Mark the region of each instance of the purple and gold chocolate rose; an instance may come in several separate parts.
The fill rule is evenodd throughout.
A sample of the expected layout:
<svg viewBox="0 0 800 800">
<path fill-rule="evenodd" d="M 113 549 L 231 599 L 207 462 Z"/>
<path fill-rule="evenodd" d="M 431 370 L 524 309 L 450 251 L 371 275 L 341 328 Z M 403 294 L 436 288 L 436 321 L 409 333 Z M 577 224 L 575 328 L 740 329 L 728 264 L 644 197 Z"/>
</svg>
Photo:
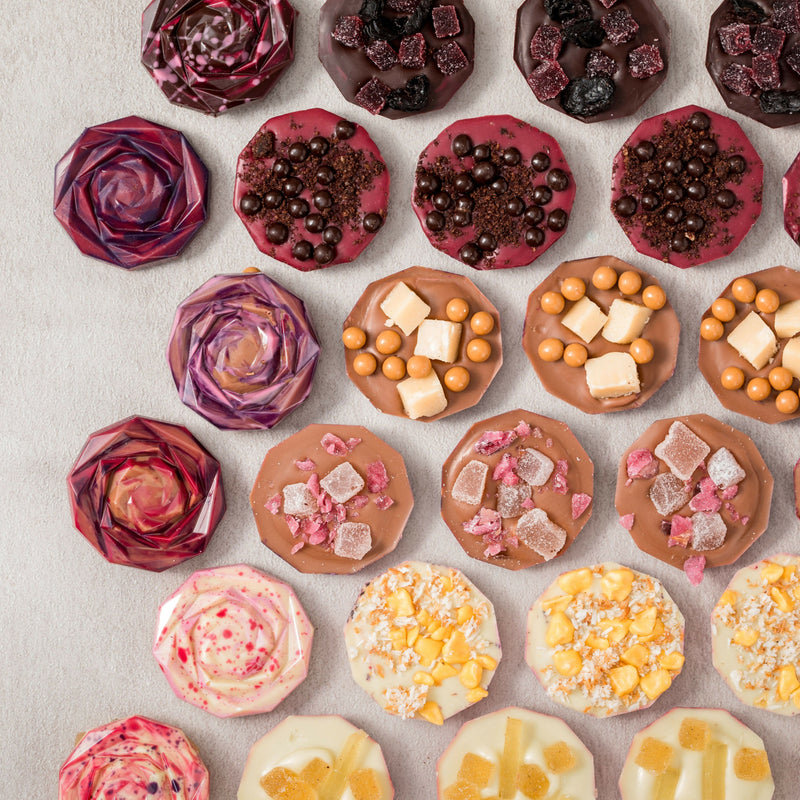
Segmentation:
<svg viewBox="0 0 800 800">
<path fill-rule="evenodd" d="M 297 13 L 287 0 L 154 0 L 144 11 L 142 19 L 142 62 L 169 101 L 208 114 L 217 115 L 239 105 L 263 98 L 294 59 L 294 20 Z"/>
<path fill-rule="evenodd" d="M 182 401 L 199 414 L 220 428 L 241 430 L 271 428 L 305 400 L 310 392 L 320 349 L 315 333 L 302 301 L 275 281 L 257 271 L 248 273 L 215 276 L 184 300 L 177 309 L 167 351 L 167 358 Z"/>
<path fill-rule="evenodd" d="M 155 571 L 162 571 L 203 552 L 225 510 L 225 504 L 219 464 L 184 427 L 141 417 L 131 417 L 91 435 L 67 478 L 75 524 L 84 537 L 110 562 Z"/>
<path fill-rule="evenodd" d="M 55 171 L 54 214 L 83 254 L 129 269 L 177 256 L 206 221 L 208 171 L 180 131 L 131 116 L 86 129 L 57 164 Z"/>
</svg>

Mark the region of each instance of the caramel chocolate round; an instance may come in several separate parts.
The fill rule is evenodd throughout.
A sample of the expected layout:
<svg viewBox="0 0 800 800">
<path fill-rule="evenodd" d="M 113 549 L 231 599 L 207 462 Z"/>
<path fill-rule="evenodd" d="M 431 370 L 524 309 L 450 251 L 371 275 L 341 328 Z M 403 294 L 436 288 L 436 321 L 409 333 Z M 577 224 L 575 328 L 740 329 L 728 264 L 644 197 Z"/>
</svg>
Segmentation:
<svg viewBox="0 0 800 800">
<path fill-rule="evenodd" d="M 638 407 L 651 397 L 673 374 L 676 363 L 680 329 L 678 318 L 657 280 L 648 273 L 611 255 L 563 262 L 529 296 L 523 335 L 523 347 L 543 386 L 551 394 L 590 414 Z M 562 342 L 566 348 L 562 358 L 553 361 L 539 351 L 542 343 L 552 339 Z M 585 293 L 576 300 L 565 299 L 563 291 L 573 297 L 573 279 L 578 279 L 585 284 Z M 563 310 L 558 313 L 549 313 L 550 305 L 546 299 L 551 293 L 564 300 Z M 611 374 L 620 364 L 628 380 L 624 382 L 604 380 L 603 376 Z M 653 355 L 649 360 L 637 359 L 637 354 L 646 350 L 646 346 L 636 341 L 643 338 L 652 347 Z"/>
<path fill-rule="evenodd" d="M 716 339 L 707 339 L 701 335 L 699 349 L 699 367 L 706 380 L 725 408 L 761 421 L 773 424 L 800 417 L 800 407 L 788 404 L 780 393 L 789 390 L 796 395 L 800 387 L 800 272 L 783 266 L 777 266 L 741 277 L 728 284 L 718 297 L 732 301 L 736 314 L 726 322 L 719 321 L 723 332 Z M 744 381 L 740 388 L 725 388 L 738 385 L 722 379 L 723 373 L 731 367 L 743 370 Z M 771 373 L 778 367 L 787 368 L 793 379 L 788 387 L 781 383 L 774 387 L 776 375 Z M 703 315 L 702 324 L 713 315 L 713 304 Z M 749 280 L 754 285 L 747 295 L 743 290 Z"/>
<path fill-rule="evenodd" d="M 420 267 L 413 267 L 370 283 L 343 324 L 343 330 L 355 326 L 366 333 L 366 345 L 358 350 L 345 350 L 347 375 L 377 409 L 385 413 L 426 422 L 442 418 L 475 405 L 481 398 L 502 364 L 501 324 L 498 311 L 468 278 L 451 273 Z M 425 377 L 404 377 L 405 366 L 414 355 L 430 358 L 432 371 Z M 478 312 L 487 313 L 493 320 L 492 329 L 477 337 L 468 322 Z M 452 320 L 448 315 L 448 305 L 455 299 L 465 302 L 470 308 L 463 321 Z M 400 338 L 400 347 L 387 356 L 380 336 L 388 331 L 395 332 Z M 359 359 L 366 355 L 375 359 L 376 368 L 372 371 L 360 369 Z M 468 375 L 458 372 L 446 379 L 447 372 L 461 367 Z"/>
<path fill-rule="evenodd" d="M 660 420 L 652 424 L 625 452 L 619 464 L 615 502 L 621 524 L 629 531 L 639 549 L 673 566 L 683 568 L 693 583 L 699 582 L 704 566 L 716 567 L 733 563 L 767 528 L 774 480 L 753 441 L 743 433 L 707 415 L 700 414 Z"/>
<path fill-rule="evenodd" d="M 356 572 L 373 563 L 395 549 L 413 507 L 413 496 L 401 455 L 363 426 L 312 424 L 268 450 L 251 492 L 250 503 L 262 542 L 277 555 L 303 573 L 347 574 Z"/>
<path fill-rule="evenodd" d="M 442 517 L 465 552 L 473 558 L 511 570 L 517 570 L 542 563 L 564 553 L 590 518 L 592 510 L 594 468 L 591 460 L 566 424 L 521 409 L 517 409 L 479 422 L 471 427 L 447 459 L 442 470 Z"/>
</svg>

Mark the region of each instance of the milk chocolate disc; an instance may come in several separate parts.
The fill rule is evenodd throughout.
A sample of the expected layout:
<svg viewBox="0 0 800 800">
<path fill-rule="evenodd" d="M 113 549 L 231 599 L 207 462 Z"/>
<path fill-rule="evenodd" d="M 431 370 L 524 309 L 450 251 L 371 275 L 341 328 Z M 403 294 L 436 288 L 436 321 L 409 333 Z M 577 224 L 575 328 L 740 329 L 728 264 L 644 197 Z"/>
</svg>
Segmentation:
<svg viewBox="0 0 800 800">
<path fill-rule="evenodd" d="M 689 572 L 696 559 L 702 559 L 701 564 L 713 567 L 733 563 L 767 528 L 774 480 L 753 441 L 743 433 L 705 414 L 699 414 L 660 420 L 652 424 L 625 452 L 619 465 L 615 502 L 621 524 L 629 531 L 639 549 L 671 565 Z"/>
<path fill-rule="evenodd" d="M 680 329 L 678 318 L 659 283 L 652 275 L 611 255 L 563 262 L 530 294 L 523 335 L 523 347 L 544 388 L 553 395 L 590 414 L 638 407 L 651 397 L 673 374 L 676 363 Z M 608 384 L 602 389 L 593 371 L 600 365 L 600 376 L 608 371 L 602 369 L 604 362 L 596 361 L 586 367 L 588 361 L 612 354 L 625 354 L 622 364 L 630 380 L 623 385 Z M 612 319 L 618 314 L 630 323 L 621 325 Z M 603 319 L 613 307 L 615 311 L 610 320 Z M 593 375 L 593 387 L 586 381 L 589 374 Z"/>
<path fill-rule="evenodd" d="M 477 423 L 471 427 L 447 459 L 442 470 L 442 517 L 466 553 L 476 559 L 512 570 L 517 570 L 541 563 L 565 552 L 591 516 L 593 493 L 593 463 L 566 424 L 518 408 Z"/>
</svg>

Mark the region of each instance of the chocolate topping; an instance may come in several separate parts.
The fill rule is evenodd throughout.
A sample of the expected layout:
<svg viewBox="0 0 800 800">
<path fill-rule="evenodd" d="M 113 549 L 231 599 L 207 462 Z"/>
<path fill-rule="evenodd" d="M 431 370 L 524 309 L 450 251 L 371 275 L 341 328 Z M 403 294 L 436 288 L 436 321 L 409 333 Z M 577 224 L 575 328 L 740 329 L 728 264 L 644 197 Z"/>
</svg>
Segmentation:
<svg viewBox="0 0 800 800">
<path fill-rule="evenodd" d="M 797 156 L 784 176 L 782 181 L 783 193 L 784 227 L 795 243 L 800 244 L 800 155 Z"/>
</svg>

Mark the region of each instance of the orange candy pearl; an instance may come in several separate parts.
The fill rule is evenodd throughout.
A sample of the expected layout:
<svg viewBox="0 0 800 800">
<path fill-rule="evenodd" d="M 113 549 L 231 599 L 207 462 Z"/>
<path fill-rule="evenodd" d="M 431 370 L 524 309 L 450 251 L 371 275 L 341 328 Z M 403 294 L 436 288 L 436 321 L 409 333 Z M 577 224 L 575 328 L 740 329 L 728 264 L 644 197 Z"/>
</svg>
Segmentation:
<svg viewBox="0 0 800 800">
<path fill-rule="evenodd" d="M 604 290 L 609 290 L 615 286 L 617 282 L 617 274 L 615 270 L 608 266 L 600 266 L 594 272 L 592 278 L 592 283 L 597 289 Z"/>
<path fill-rule="evenodd" d="M 406 370 L 409 376 L 413 378 L 425 378 L 430 372 L 432 367 L 430 359 L 425 356 L 414 355 L 409 358 L 406 365 Z"/>
<path fill-rule="evenodd" d="M 559 339 L 553 338 L 548 338 L 541 341 L 538 347 L 538 356 L 542 361 L 550 363 L 559 361 L 562 357 L 564 352 L 564 345 Z"/>
<path fill-rule="evenodd" d="M 374 374 L 377 368 L 377 362 L 375 357 L 370 353 L 365 352 L 356 356 L 353 362 L 353 368 L 357 375 L 364 377 Z"/>
<path fill-rule="evenodd" d="M 553 316 L 559 314 L 564 310 L 565 302 L 564 296 L 558 292 L 550 291 L 544 293 L 541 299 L 540 303 L 542 311 Z"/>
<path fill-rule="evenodd" d="M 366 335 L 363 330 L 354 326 L 344 329 L 342 336 L 342 340 L 345 347 L 350 350 L 356 350 L 362 348 L 366 342 Z"/>
<path fill-rule="evenodd" d="M 654 285 L 650 285 L 643 290 L 642 299 L 645 306 L 652 310 L 660 310 L 666 303 L 666 293 L 660 286 Z"/>
<path fill-rule="evenodd" d="M 491 333 L 494 328 L 494 321 L 491 315 L 488 312 L 482 311 L 474 314 L 470 321 L 470 326 L 472 330 L 476 335 L 481 336 Z"/>
<path fill-rule="evenodd" d="M 793 379 L 793 375 L 787 368 L 778 366 L 771 369 L 768 375 L 769 382 L 772 388 L 779 392 L 789 389 L 792 385 Z"/>
<path fill-rule="evenodd" d="M 778 295 L 773 289 L 762 289 L 756 294 L 755 301 L 757 309 L 763 313 L 774 313 L 778 308 L 780 304 L 780 300 Z"/>
<path fill-rule="evenodd" d="M 378 335 L 375 346 L 379 353 L 385 355 L 389 355 L 395 353 L 400 349 L 402 342 L 400 335 L 395 331 L 389 330 L 385 330 Z"/>
<path fill-rule="evenodd" d="M 792 414 L 796 412 L 800 406 L 800 398 L 797 393 L 790 390 L 784 390 L 779 393 L 776 398 L 775 403 L 777 410 L 781 413 L 788 414 Z"/>
<path fill-rule="evenodd" d="M 746 391 L 749 398 L 754 401 L 759 402 L 768 398 L 771 393 L 771 387 L 767 378 L 752 378 L 747 385 Z"/>
<path fill-rule="evenodd" d="M 575 277 L 568 277 L 563 282 L 561 286 L 561 293 L 567 300 L 574 301 L 580 300 L 586 294 L 586 284 L 581 278 Z"/>
<path fill-rule="evenodd" d="M 753 281 L 747 278 L 739 278 L 732 283 L 731 292 L 736 300 L 743 303 L 751 303 L 756 299 L 757 290 Z"/>
<path fill-rule="evenodd" d="M 738 390 L 744 385 L 745 377 L 744 371 L 737 367 L 729 367 L 724 369 L 720 377 L 721 385 L 728 390 Z"/>
<path fill-rule="evenodd" d="M 449 320 L 456 322 L 461 322 L 465 320 L 469 314 L 469 306 L 466 300 L 462 298 L 453 298 L 448 303 L 446 307 L 446 314 Z"/>
<path fill-rule="evenodd" d="M 643 338 L 636 338 L 630 345 L 629 350 L 631 355 L 636 363 L 641 365 L 646 364 L 651 362 L 654 356 L 654 348 L 651 342 Z"/>
<path fill-rule="evenodd" d="M 456 392 L 464 391 L 468 386 L 470 382 L 470 373 L 465 367 L 456 366 L 447 370 L 444 377 L 445 386 L 450 390 Z"/>
<path fill-rule="evenodd" d="M 406 365 L 402 358 L 395 356 L 390 356 L 382 363 L 382 372 L 386 378 L 397 381 L 402 379 L 405 375 L 406 371 Z"/>
<path fill-rule="evenodd" d="M 732 320 L 736 314 L 736 309 L 733 301 L 727 298 L 721 297 L 715 300 L 711 307 L 712 316 L 724 323 Z"/>
<path fill-rule="evenodd" d="M 566 364 L 571 367 L 579 367 L 584 365 L 588 357 L 588 351 L 582 344 L 576 343 L 570 343 L 564 350 L 563 359 Z"/>
<path fill-rule="evenodd" d="M 638 293 L 641 288 L 642 282 L 641 276 L 636 271 L 628 270 L 620 274 L 618 281 L 618 287 L 621 293 L 628 295 L 632 295 Z"/>
<path fill-rule="evenodd" d="M 700 335 L 703 339 L 709 341 L 716 341 L 720 339 L 724 332 L 724 327 L 722 322 L 718 319 L 714 317 L 707 317 L 701 321 Z"/>
<path fill-rule="evenodd" d="M 467 346 L 467 356 L 471 362 L 481 363 L 486 361 L 490 358 L 492 350 L 491 345 L 487 340 L 479 338 L 471 340 Z"/>
</svg>

